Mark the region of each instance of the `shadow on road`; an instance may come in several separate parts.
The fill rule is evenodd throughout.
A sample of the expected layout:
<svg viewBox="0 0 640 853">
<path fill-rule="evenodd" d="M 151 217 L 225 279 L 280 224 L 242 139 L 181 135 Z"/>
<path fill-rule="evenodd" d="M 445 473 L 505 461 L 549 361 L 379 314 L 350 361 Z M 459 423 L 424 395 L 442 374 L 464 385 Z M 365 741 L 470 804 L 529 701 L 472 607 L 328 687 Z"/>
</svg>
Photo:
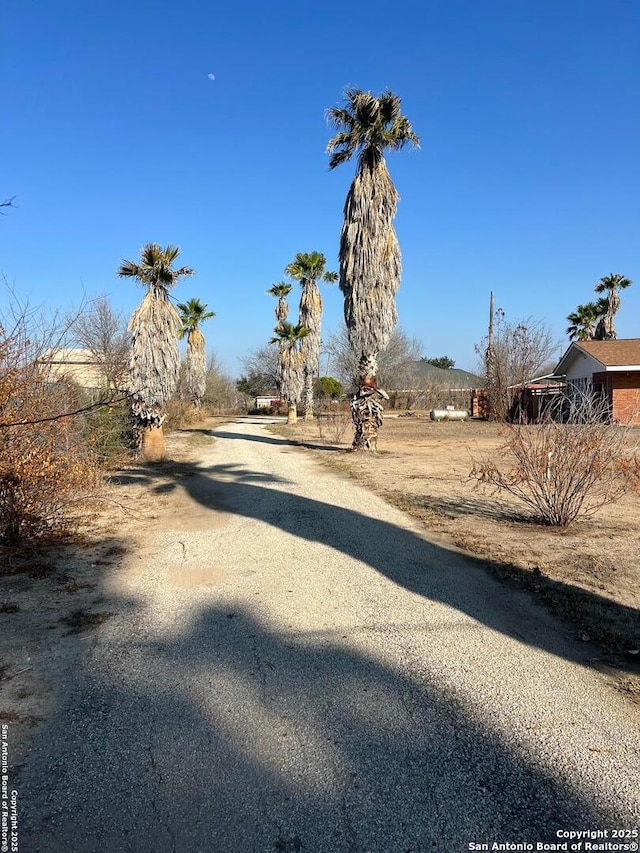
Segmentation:
<svg viewBox="0 0 640 853">
<path fill-rule="evenodd" d="M 292 851 L 316 853 L 350 853 L 402 851 L 448 853 L 468 848 L 468 841 L 553 841 L 558 827 L 613 827 L 620 819 L 539 767 L 521 748 L 499 736 L 466 709 L 456 696 L 425 676 L 420 682 L 365 656 L 333 635 L 274 632 L 247 611 L 212 607 L 165 640 L 123 636 L 113 659 L 99 662 L 105 672 L 115 665 L 117 681 L 95 680 L 88 673 L 62 698 L 61 709 L 43 733 L 21 789 L 27 809 L 22 823 L 24 848 L 49 853 L 96 850 L 237 853 Z"/>
<path fill-rule="evenodd" d="M 302 448 L 324 451 L 334 451 L 347 452 L 347 448 L 344 446 L 324 444 L 317 444 L 297 439 L 292 439 L 273 437 L 266 435 L 256 435 L 240 433 L 227 432 L 216 429 L 215 432 L 210 430 L 209 434 L 213 437 L 234 440 L 244 440 L 255 442 L 281 446 L 304 447 Z"/>
<path fill-rule="evenodd" d="M 136 618 L 136 606 L 143 620 L 146 604 L 126 602 L 127 618 L 111 639 L 85 654 L 84 665 L 58 685 L 59 705 L 56 715 L 43 729 L 21 780 L 23 848 L 48 853 L 98 850 L 191 853 L 458 853 L 471 843 L 557 841 L 557 829 L 624 826 L 631 817 L 610 804 L 596 803 L 573 783 L 568 768 L 549 767 L 540 756 L 535 731 L 519 732 L 528 742 L 516 742 L 492 709 L 473 706 L 471 689 L 462 697 L 426 665 L 411 675 L 364 653 L 367 631 L 387 629 L 390 638 L 429 629 L 429 625 L 362 625 L 341 631 L 299 632 L 291 628 L 276 631 L 252 610 L 228 604 L 177 612 L 173 626 L 142 631 Z M 360 561 L 406 590 L 459 610 L 496 631 L 555 655 L 585 664 L 590 651 L 564 634 L 547 612 L 509 590 L 506 607 L 504 587 L 481 571 L 485 563 L 432 544 L 413 532 L 365 514 L 274 488 L 287 480 L 234 464 L 202 466 L 172 462 L 162 467 L 130 469 L 119 481 L 147 483 L 160 494 L 182 488 L 203 507 L 259 520 L 309 542 L 319 542 Z"/>
<path fill-rule="evenodd" d="M 158 494 L 174 488 L 184 488 L 191 498 L 207 508 L 257 519 L 303 539 L 319 542 L 361 561 L 402 587 L 426 598 L 449 605 L 500 632 L 570 660 L 586 664 L 599 659 L 592 646 L 576 643 L 577 630 L 573 625 L 563 634 L 558 629 L 558 624 L 542 606 L 538 606 L 535 620 L 529 617 L 530 602 L 519 600 L 513 593 L 513 603 L 505 609 L 499 583 L 486 575 L 488 562 L 431 543 L 414 533 L 382 520 L 329 503 L 270 488 L 287 482 L 279 477 L 232 464 L 205 466 L 172 462 L 162 467 L 132 469 L 119 480 L 123 482 L 142 482 L 152 486 L 156 478 Z M 548 601 L 579 596 L 583 604 L 594 613 L 593 638 L 597 637 L 597 615 L 604 614 L 627 626 L 625 634 L 640 643 L 640 611 L 569 584 L 545 579 Z M 532 583 L 531 576 L 511 564 L 508 568 L 496 566 L 496 572 L 526 586 Z M 631 662 L 607 657 L 607 663 L 614 668 L 633 670 Z M 487 589 L 495 590 L 495 596 L 487 596 Z"/>
</svg>

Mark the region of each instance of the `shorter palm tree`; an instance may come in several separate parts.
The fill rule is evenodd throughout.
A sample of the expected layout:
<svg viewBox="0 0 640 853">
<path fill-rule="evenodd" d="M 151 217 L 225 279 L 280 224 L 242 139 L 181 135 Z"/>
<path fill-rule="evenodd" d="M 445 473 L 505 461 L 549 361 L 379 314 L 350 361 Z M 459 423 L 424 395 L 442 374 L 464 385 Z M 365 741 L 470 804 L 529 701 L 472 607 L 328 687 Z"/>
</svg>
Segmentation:
<svg viewBox="0 0 640 853">
<path fill-rule="evenodd" d="M 193 275 L 195 270 L 187 267 L 173 269 L 173 264 L 180 252 L 179 247 L 168 245 L 164 248 L 156 243 L 148 243 L 142 247 L 140 262 L 123 260 L 117 272 L 117 276 L 135 278 L 147 291 L 140 305 L 131 316 L 128 326 L 132 336 L 129 383 L 135 423 L 141 437 L 144 456 L 150 461 L 159 460 L 164 456 L 164 441 L 162 425 L 165 418 L 165 405 L 177 387 L 180 361 L 178 335 L 182 326 L 180 315 L 169 299 L 169 291 L 180 278 Z"/>
<path fill-rule="evenodd" d="M 275 310 L 275 314 L 278 325 L 286 320 L 288 315 L 289 309 L 286 299 L 292 288 L 291 284 L 284 282 L 280 282 L 275 284 L 269 289 L 266 292 L 278 299 L 278 300 Z"/>
<path fill-rule="evenodd" d="M 315 251 L 310 253 L 298 253 L 292 262 L 285 269 L 285 274 L 300 282 L 302 289 L 299 311 L 299 323 L 307 327 L 309 333 L 301 345 L 304 362 L 304 419 L 313 419 L 314 382 L 319 372 L 319 361 L 321 337 L 322 299 L 317 283 L 321 280 L 330 284 L 339 280 L 338 273 L 325 270 L 326 260 L 324 254 Z"/>
<path fill-rule="evenodd" d="M 278 299 L 275 310 L 275 314 L 278 327 L 286 321 L 289 311 L 289 307 L 286 299 L 292 288 L 291 284 L 282 281 L 275 284 L 269 289 L 266 292 Z M 276 371 L 276 380 L 278 387 L 280 387 L 282 360 L 279 356 Z M 283 347 L 286 346 L 286 342 L 280 341 L 280 352 L 282 352 Z"/>
<path fill-rule="evenodd" d="M 575 311 L 566 316 L 570 324 L 566 331 L 571 341 L 574 340 L 580 341 L 591 340 L 595 337 L 596 326 L 603 313 L 601 304 L 602 300 L 597 303 L 592 302 L 578 305 Z"/>
<path fill-rule="evenodd" d="M 604 298 L 608 307 L 596 331 L 596 338 L 600 340 L 616 339 L 616 334 L 614 326 L 614 318 L 620 306 L 620 298 L 617 292 L 630 286 L 632 282 L 621 274 L 611 274 L 602 278 L 594 288 L 595 292 L 599 294 L 607 294 Z"/>
<path fill-rule="evenodd" d="M 182 325 L 179 335 L 181 339 L 187 336 L 187 344 L 185 368 L 185 385 L 187 393 L 196 409 L 200 409 L 206 386 L 206 341 L 200 329 L 201 323 L 215 316 L 215 312 L 207 312 L 207 305 L 202 303 L 196 298 L 192 298 L 186 303 L 180 303 L 176 306 L 180 312 Z"/>
<path fill-rule="evenodd" d="M 287 423 L 294 425 L 297 421 L 297 403 L 300 399 L 304 383 L 304 358 L 300 348 L 303 340 L 309 333 L 307 328 L 301 324 L 294 325 L 285 321 L 274 328 L 274 337 L 270 338 L 269 344 L 278 344 L 280 349 L 279 381 L 281 394 L 287 400 L 288 408 L 288 416 Z"/>
</svg>

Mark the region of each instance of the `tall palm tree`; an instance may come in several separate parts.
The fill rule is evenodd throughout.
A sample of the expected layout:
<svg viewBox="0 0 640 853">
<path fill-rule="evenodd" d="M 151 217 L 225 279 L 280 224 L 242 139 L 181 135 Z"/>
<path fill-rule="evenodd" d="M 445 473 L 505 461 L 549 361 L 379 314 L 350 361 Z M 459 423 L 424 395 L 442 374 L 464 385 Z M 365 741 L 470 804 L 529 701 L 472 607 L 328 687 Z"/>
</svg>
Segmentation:
<svg viewBox="0 0 640 853">
<path fill-rule="evenodd" d="M 292 285 L 282 281 L 275 284 L 269 289 L 266 292 L 278 299 L 275 310 L 275 314 L 278 327 L 286 321 L 289 311 L 289 307 L 286 298 L 292 289 Z M 276 381 L 279 388 L 281 381 L 282 355 L 282 351 L 286 344 L 285 340 L 281 340 L 279 345 L 280 353 L 277 364 L 276 371 Z"/>
<path fill-rule="evenodd" d="M 275 284 L 269 289 L 266 292 L 278 299 L 278 300 L 275 310 L 277 325 L 287 320 L 289 309 L 286 299 L 292 288 L 291 284 L 284 282 L 280 282 Z"/>
<path fill-rule="evenodd" d="M 308 334 L 308 329 L 300 323 L 296 325 L 284 321 L 274 328 L 274 337 L 270 338 L 269 344 L 278 344 L 280 349 L 280 361 L 279 372 L 280 392 L 287 401 L 288 405 L 288 416 L 287 423 L 294 425 L 297 421 L 297 403 L 301 397 L 304 381 L 304 358 L 300 349 L 301 343 Z"/>
<path fill-rule="evenodd" d="M 117 276 L 135 278 L 147 291 L 141 303 L 131 316 L 128 325 L 132 338 L 129 378 L 133 415 L 141 437 L 144 456 L 151 461 L 157 461 L 164 456 L 163 426 L 166 403 L 174 392 L 178 383 L 180 361 L 178 343 L 178 335 L 182 327 L 180 315 L 169 299 L 169 291 L 180 278 L 193 275 L 195 271 L 189 267 L 173 268 L 173 264 L 180 252 L 178 247 L 168 245 L 164 248 L 156 243 L 148 243 L 142 247 L 140 262 L 123 260 L 117 271 Z"/>
<path fill-rule="evenodd" d="M 385 150 L 400 150 L 408 144 L 419 148 L 419 140 L 406 117 L 402 115 L 400 98 L 388 90 L 377 97 L 368 92 L 352 88 L 346 90 L 344 106 L 329 108 L 327 118 L 339 132 L 328 142 L 327 150 L 331 155 L 329 165 L 332 169 L 349 160 L 357 153 L 357 170 L 346 199 L 340 245 L 340 287 L 344 295 L 344 311 L 350 344 L 358 359 L 359 391 L 351 406 L 355 430 L 353 449 L 375 449 L 378 429 L 382 421 L 382 407 L 378 398 L 387 396 L 376 388 L 377 356 L 387 344 L 397 321 L 395 298 L 401 275 L 401 256 L 393 224 L 399 196 L 388 172 L 384 157 Z"/>
<path fill-rule="evenodd" d="M 603 314 L 601 302 L 605 300 L 599 300 L 599 303 L 592 302 L 584 304 L 578 305 L 575 311 L 566 316 L 570 324 L 566 331 L 570 340 L 584 341 L 593 339 L 598 321 Z"/>
<path fill-rule="evenodd" d="M 616 334 L 614 326 L 614 318 L 620 306 L 620 298 L 617 292 L 630 286 L 632 282 L 621 274 L 611 274 L 602 278 L 594 289 L 596 293 L 602 294 L 606 293 L 607 309 L 605 314 L 596 331 L 596 338 L 601 340 L 616 339 Z"/>
<path fill-rule="evenodd" d="M 186 390 L 195 408 L 200 410 L 202 398 L 205 392 L 207 367 L 206 362 L 206 343 L 200 327 L 203 322 L 215 316 L 215 312 L 207 312 L 207 304 L 203 304 L 196 298 L 192 298 L 186 303 L 179 303 L 177 307 L 181 315 L 182 328 L 179 333 L 179 338 L 187 337 L 185 382 Z"/>
<path fill-rule="evenodd" d="M 318 372 L 321 338 L 322 298 L 316 282 L 320 280 L 330 283 L 338 280 L 338 273 L 325 270 L 326 260 L 324 254 L 315 251 L 310 253 L 298 253 L 292 262 L 285 269 L 285 274 L 300 282 L 302 289 L 299 311 L 299 323 L 308 328 L 308 334 L 301 343 L 301 350 L 304 360 L 304 420 L 313 420 L 313 402 L 314 382 Z"/>
</svg>

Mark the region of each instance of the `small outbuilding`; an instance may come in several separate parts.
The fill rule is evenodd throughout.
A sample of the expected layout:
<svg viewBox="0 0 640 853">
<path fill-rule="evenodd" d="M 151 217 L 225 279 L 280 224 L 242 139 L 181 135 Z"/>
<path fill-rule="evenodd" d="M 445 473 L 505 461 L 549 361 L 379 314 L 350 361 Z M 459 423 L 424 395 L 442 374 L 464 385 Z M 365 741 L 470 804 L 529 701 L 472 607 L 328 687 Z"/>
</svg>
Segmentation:
<svg viewBox="0 0 640 853">
<path fill-rule="evenodd" d="M 271 408 L 276 408 L 280 405 L 281 401 L 277 391 L 270 394 L 259 395 L 255 397 L 254 404 L 256 409 L 260 409 L 267 410 Z"/>
<path fill-rule="evenodd" d="M 563 355 L 553 374 L 566 377 L 567 395 L 572 396 L 590 394 L 598 396 L 607 403 L 613 421 L 628 424 L 640 424 L 640 337 L 629 339 L 574 341 Z"/>
</svg>

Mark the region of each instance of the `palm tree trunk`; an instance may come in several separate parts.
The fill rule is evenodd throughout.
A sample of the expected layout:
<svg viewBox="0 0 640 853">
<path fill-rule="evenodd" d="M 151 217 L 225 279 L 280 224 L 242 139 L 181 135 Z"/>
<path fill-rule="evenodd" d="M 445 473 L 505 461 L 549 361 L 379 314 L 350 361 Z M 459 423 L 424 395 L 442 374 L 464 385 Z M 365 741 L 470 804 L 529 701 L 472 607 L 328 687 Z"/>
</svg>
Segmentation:
<svg viewBox="0 0 640 853">
<path fill-rule="evenodd" d="M 141 429 L 142 445 L 142 450 L 145 461 L 152 462 L 159 462 L 164 460 L 165 456 L 165 449 L 163 427 L 159 426 L 146 427 Z"/>
<path fill-rule="evenodd" d="M 314 378 L 313 374 L 307 371 L 305 374 L 304 399 L 304 420 L 314 420 L 314 415 L 313 407 L 314 405 Z"/>
<path fill-rule="evenodd" d="M 297 408 L 295 402 L 289 401 L 288 404 L 288 413 L 287 424 L 297 424 Z"/>
<path fill-rule="evenodd" d="M 354 397 L 351 406 L 354 429 L 354 438 L 352 446 L 352 450 L 377 450 L 377 443 L 378 431 L 383 422 L 383 408 L 371 393 L 363 395 L 364 388 L 360 390 L 359 394 Z"/>
<path fill-rule="evenodd" d="M 377 360 L 376 356 L 363 353 L 359 365 L 359 389 L 351 404 L 352 418 L 354 426 L 354 438 L 352 446 L 352 450 L 377 450 L 377 442 L 378 432 L 383 422 L 383 407 L 379 399 L 388 399 L 388 395 L 376 385 Z"/>
<path fill-rule="evenodd" d="M 604 319 L 606 340 L 615 340 L 617 337 L 614 325 L 614 317 L 620 306 L 620 298 L 615 291 L 611 291 L 608 296 L 607 311 Z"/>
</svg>

